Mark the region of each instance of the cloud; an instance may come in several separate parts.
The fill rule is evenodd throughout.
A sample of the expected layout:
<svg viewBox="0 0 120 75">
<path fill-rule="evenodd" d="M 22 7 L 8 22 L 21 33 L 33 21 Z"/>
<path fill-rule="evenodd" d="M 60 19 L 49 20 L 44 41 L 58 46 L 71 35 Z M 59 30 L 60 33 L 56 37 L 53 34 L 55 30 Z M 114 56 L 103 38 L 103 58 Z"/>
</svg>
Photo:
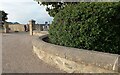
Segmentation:
<svg viewBox="0 0 120 75">
<path fill-rule="evenodd" d="M 44 23 L 46 21 L 52 21 L 53 19 L 53 18 L 49 16 L 45 9 L 46 7 L 45 6 L 41 6 L 36 2 L 32 0 L 6 0 L 8 1 L 4 0 L 0 0 L 0 10 L 3 10 L 8 13 L 8 21 L 12 21 L 12 22 L 16 21 L 22 23 L 29 23 L 27 22 L 31 19 L 35 19 L 37 22 L 38 23 Z"/>
</svg>

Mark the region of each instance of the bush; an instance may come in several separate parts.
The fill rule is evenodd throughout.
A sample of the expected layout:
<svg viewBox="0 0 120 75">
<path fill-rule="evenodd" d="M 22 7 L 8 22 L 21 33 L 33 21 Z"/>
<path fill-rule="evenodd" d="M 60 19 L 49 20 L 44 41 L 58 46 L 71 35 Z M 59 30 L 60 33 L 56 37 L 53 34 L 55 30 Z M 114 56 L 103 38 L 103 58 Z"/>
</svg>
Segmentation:
<svg viewBox="0 0 120 75">
<path fill-rule="evenodd" d="M 76 5 L 71 4 L 67 6 L 57 14 L 56 15 L 52 24 L 50 27 L 49 34 L 50 34 L 49 37 L 51 43 L 64 46 L 71 47 L 86 49 L 98 51 L 113 53 L 120 54 L 120 39 L 119 41 L 120 35 L 119 36 L 120 28 L 120 2 L 116 3 L 115 2 L 103 3 L 104 2 L 100 3 L 87 3 L 81 2 L 83 3 L 74 4 Z"/>
</svg>

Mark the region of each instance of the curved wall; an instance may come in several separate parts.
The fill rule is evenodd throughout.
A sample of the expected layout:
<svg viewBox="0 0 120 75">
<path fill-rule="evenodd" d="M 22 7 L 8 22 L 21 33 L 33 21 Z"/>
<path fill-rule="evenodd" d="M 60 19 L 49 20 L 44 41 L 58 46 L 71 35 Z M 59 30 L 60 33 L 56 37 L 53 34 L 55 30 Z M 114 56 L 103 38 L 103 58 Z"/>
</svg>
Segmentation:
<svg viewBox="0 0 120 75">
<path fill-rule="evenodd" d="M 44 34 L 44 35 L 35 38 L 32 43 L 33 43 L 33 47 L 34 53 L 36 53 L 39 58 L 45 62 L 66 72 L 69 73 L 117 73 L 118 71 L 118 63 L 119 55 L 115 54 L 106 53 L 93 51 L 80 49 L 67 47 L 60 46 L 48 43 L 42 40 L 48 36 Z"/>
</svg>

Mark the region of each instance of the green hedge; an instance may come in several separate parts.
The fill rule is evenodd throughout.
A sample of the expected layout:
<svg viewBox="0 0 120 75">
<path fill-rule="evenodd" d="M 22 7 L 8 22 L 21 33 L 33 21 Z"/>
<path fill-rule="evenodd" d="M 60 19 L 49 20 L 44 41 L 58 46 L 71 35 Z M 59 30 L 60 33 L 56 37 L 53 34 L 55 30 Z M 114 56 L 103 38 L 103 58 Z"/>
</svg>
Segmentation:
<svg viewBox="0 0 120 75">
<path fill-rule="evenodd" d="M 113 53 L 120 54 L 120 2 L 116 3 L 110 2 L 106 3 L 100 2 L 102 3 L 96 2 L 90 3 L 80 2 L 82 3 L 74 4 L 76 5 L 71 4 L 67 6 L 57 14 L 56 15 L 52 24 L 50 27 L 49 34 L 50 34 L 49 37 L 51 43 L 55 44 L 69 47 L 73 47 L 77 48 L 86 49 L 98 51 Z"/>
</svg>

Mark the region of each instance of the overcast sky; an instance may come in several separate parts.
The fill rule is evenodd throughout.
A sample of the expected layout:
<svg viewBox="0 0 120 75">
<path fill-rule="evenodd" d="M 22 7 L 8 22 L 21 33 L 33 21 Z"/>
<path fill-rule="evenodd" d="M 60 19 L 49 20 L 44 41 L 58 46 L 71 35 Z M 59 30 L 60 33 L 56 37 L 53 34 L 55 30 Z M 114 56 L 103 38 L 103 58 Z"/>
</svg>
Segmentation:
<svg viewBox="0 0 120 75">
<path fill-rule="evenodd" d="M 38 5 L 36 1 L 32 0 L 0 0 L 0 10 L 4 10 L 7 14 L 8 12 L 8 20 L 6 21 L 11 22 L 18 22 L 24 24 L 28 23 L 28 21 L 32 19 L 36 20 L 36 23 L 45 23 L 45 21 L 51 22 L 53 18 L 49 16 L 45 9 L 45 6 L 40 6 L 39 3 Z"/>
</svg>

